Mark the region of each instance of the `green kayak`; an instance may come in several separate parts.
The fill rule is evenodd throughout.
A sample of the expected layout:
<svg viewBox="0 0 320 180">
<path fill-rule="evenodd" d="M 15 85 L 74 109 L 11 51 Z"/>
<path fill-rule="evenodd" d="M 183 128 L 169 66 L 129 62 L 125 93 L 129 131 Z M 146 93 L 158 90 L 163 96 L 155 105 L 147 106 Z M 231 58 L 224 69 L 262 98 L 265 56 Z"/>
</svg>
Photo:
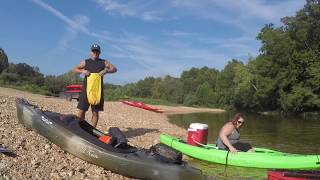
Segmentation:
<svg viewBox="0 0 320 180">
<path fill-rule="evenodd" d="M 186 155 L 190 156 L 197 159 L 215 163 L 231 165 L 235 166 L 250 167 L 258 168 L 277 169 L 320 169 L 320 155 L 306 155 L 286 153 L 281 152 L 263 148 L 254 148 L 256 152 L 247 152 L 229 153 L 225 150 L 218 150 L 214 144 L 210 144 L 199 147 L 190 145 L 185 142 L 181 139 L 164 134 L 160 135 L 160 142 L 169 146 L 181 152 Z"/>
</svg>

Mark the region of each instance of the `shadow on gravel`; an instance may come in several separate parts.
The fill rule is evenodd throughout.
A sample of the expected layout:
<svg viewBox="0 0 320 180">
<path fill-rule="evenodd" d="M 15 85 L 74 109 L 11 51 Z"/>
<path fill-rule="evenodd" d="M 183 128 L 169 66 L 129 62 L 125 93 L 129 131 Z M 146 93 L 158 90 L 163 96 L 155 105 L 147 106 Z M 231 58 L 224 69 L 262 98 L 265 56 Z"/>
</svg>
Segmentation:
<svg viewBox="0 0 320 180">
<path fill-rule="evenodd" d="M 138 136 L 139 136 L 152 132 L 159 132 L 159 130 L 157 129 L 140 128 L 139 128 L 127 128 L 127 131 L 122 132 L 126 135 L 127 138 L 132 138 Z"/>
</svg>

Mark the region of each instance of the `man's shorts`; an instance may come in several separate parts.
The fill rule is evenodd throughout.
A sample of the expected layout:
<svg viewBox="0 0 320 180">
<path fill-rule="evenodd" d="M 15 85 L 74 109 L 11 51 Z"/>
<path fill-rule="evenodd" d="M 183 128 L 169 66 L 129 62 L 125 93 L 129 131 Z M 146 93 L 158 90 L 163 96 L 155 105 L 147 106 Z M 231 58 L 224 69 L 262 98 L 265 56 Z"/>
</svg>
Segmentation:
<svg viewBox="0 0 320 180">
<path fill-rule="evenodd" d="M 103 96 L 102 96 L 98 105 L 91 105 L 89 104 L 86 93 L 81 93 L 81 95 L 80 95 L 78 104 L 77 108 L 81 110 L 88 111 L 89 107 L 91 106 L 91 110 L 94 112 L 103 111 L 104 109 L 104 100 Z"/>
</svg>

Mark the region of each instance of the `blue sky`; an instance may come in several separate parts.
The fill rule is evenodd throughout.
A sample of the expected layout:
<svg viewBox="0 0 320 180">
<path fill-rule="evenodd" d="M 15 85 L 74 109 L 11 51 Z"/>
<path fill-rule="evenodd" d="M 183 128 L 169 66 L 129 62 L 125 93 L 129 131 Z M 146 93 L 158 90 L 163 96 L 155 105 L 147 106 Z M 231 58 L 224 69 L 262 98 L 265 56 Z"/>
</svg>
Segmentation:
<svg viewBox="0 0 320 180">
<path fill-rule="evenodd" d="M 148 76 L 159 77 L 170 75 L 178 78 L 184 70 L 188 70 L 192 67 L 201 67 L 206 66 L 221 70 L 233 58 L 247 62 L 249 56 L 255 56 L 259 54 L 260 42 L 256 40 L 256 36 L 264 25 L 270 23 L 281 26 L 280 18 L 287 16 L 294 16 L 297 10 L 302 9 L 306 0 L 156 0 L 89 0 L 73 1 L 57 0 L 53 1 L 45 0 L 9 0 L 1 2 L 0 19 L 1 24 L 0 33 L 0 47 L 4 49 L 9 57 L 9 61 L 15 63 L 23 62 L 33 66 L 38 66 L 44 75 L 60 75 L 70 70 L 82 60 L 89 57 L 90 45 L 94 43 L 100 43 L 102 50 L 101 58 L 107 59 L 118 68 L 118 73 L 105 76 L 105 82 L 116 84 L 124 84 L 141 80 Z"/>
</svg>

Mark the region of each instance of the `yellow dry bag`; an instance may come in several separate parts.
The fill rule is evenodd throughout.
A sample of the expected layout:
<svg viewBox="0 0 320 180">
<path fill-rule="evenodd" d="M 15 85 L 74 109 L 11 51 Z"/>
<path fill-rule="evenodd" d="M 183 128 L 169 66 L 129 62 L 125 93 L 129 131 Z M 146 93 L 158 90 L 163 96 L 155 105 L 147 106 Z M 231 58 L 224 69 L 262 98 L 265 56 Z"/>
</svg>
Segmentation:
<svg viewBox="0 0 320 180">
<path fill-rule="evenodd" d="M 91 73 L 87 78 L 87 86 L 86 88 L 87 98 L 90 105 L 95 105 L 99 104 L 101 97 L 101 76 L 97 73 Z"/>
</svg>

